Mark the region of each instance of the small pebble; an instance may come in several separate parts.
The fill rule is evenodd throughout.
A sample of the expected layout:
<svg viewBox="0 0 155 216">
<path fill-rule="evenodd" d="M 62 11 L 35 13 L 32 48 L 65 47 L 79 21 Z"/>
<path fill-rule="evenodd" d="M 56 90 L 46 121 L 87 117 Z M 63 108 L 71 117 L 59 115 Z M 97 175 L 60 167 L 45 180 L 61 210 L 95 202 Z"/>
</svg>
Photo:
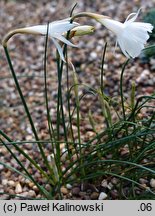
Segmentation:
<svg viewBox="0 0 155 216">
<path fill-rule="evenodd" d="M 13 189 L 9 189 L 8 187 L 8 194 L 13 195 L 15 194 L 15 191 Z"/>
<path fill-rule="evenodd" d="M 84 200 L 90 200 L 90 196 L 86 195 L 84 196 Z"/>
<path fill-rule="evenodd" d="M 35 184 L 32 188 L 35 192 L 39 192 L 39 190 L 37 186 Z"/>
<path fill-rule="evenodd" d="M 93 192 L 90 196 L 91 199 L 93 200 L 97 200 L 99 196 L 99 193 L 95 192 Z"/>
<path fill-rule="evenodd" d="M 147 184 L 148 182 L 148 180 L 143 178 L 140 178 L 139 181 L 141 184 Z"/>
<path fill-rule="evenodd" d="M 155 188 L 155 179 L 152 178 L 150 181 L 150 186 L 153 188 Z"/>
<path fill-rule="evenodd" d="M 25 179 L 25 184 L 29 184 L 31 181 L 29 179 Z"/>
<path fill-rule="evenodd" d="M 0 171 L 4 169 L 4 167 L 1 163 L 0 166 Z"/>
<path fill-rule="evenodd" d="M 4 185 L 4 186 L 8 184 L 8 180 L 7 179 L 3 179 L 2 181 L 2 185 Z"/>
<path fill-rule="evenodd" d="M 28 195 L 30 197 L 36 197 L 36 195 L 35 191 L 31 190 L 29 190 Z"/>
<path fill-rule="evenodd" d="M 107 198 L 107 194 L 103 192 L 101 192 L 98 198 L 98 200 L 103 200 Z"/>
<path fill-rule="evenodd" d="M 30 181 L 29 186 L 31 189 L 34 185 L 34 183 L 32 182 L 31 183 Z"/>
<path fill-rule="evenodd" d="M 9 182 L 8 180 L 8 185 L 12 187 L 13 187 L 15 186 L 15 182 L 11 180 Z"/>
<path fill-rule="evenodd" d="M 8 171 L 5 175 L 6 178 L 9 178 L 12 174 L 10 170 L 8 170 Z"/>
<path fill-rule="evenodd" d="M 108 185 L 107 180 L 104 179 L 101 183 L 101 186 L 107 188 Z"/>
<path fill-rule="evenodd" d="M 47 191 L 50 191 L 51 189 L 50 183 L 49 185 L 48 183 L 45 187 Z"/>
<path fill-rule="evenodd" d="M 110 191 L 113 187 L 113 184 L 110 182 L 107 187 Z"/>
<path fill-rule="evenodd" d="M 118 198 L 118 194 L 117 190 L 113 190 L 110 192 L 113 199 L 114 199 Z"/>
<path fill-rule="evenodd" d="M 16 187 L 15 188 L 15 193 L 17 194 L 22 193 L 22 188 L 20 183 L 17 183 Z"/>
<path fill-rule="evenodd" d="M 118 179 L 114 177 L 111 181 L 113 185 L 117 185 L 119 181 Z"/>
<path fill-rule="evenodd" d="M 67 188 L 63 187 L 61 187 L 61 193 L 65 194 L 64 195 L 68 194 L 68 192 Z"/>
<path fill-rule="evenodd" d="M 90 53 L 90 56 L 92 60 L 97 58 L 97 53 L 93 51 L 93 52 Z"/>
<path fill-rule="evenodd" d="M 80 188 L 78 187 L 74 187 L 72 190 L 72 195 L 78 196 L 80 192 Z"/>
<path fill-rule="evenodd" d="M 146 93 L 151 94 L 154 92 L 154 87 L 149 86 L 149 88 L 148 86 L 145 90 Z M 151 84 L 150 83 L 150 85 L 151 85 Z M 153 85 L 153 84 L 152 83 L 152 85 Z"/>
<path fill-rule="evenodd" d="M 66 184 L 66 188 L 70 190 L 71 188 L 72 190 L 72 185 L 70 184 Z"/>
<path fill-rule="evenodd" d="M 80 197 L 83 198 L 86 196 L 86 192 L 84 192 L 80 191 L 79 194 Z"/>
</svg>

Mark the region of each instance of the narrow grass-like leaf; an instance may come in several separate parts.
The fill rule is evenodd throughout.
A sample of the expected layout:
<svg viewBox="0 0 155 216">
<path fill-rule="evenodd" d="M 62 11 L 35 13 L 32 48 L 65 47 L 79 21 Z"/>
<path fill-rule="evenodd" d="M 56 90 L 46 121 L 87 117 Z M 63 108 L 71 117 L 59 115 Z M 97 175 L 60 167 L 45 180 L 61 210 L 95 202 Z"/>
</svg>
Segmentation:
<svg viewBox="0 0 155 216">
<path fill-rule="evenodd" d="M 33 178 L 31 174 L 29 174 L 29 173 L 25 167 L 16 156 L 11 150 L 0 137 L 0 140 L 6 148 L 8 151 L 13 157 L 25 172 L 27 175 L 31 180 L 37 187 L 42 194 L 48 199 L 51 198 L 51 195 L 47 192 L 45 188 L 44 189 L 41 185 L 40 186 L 34 178 Z"/>
<path fill-rule="evenodd" d="M 103 52 L 101 64 L 101 79 L 100 84 L 101 88 L 101 92 L 103 95 L 104 87 L 103 79 L 104 77 L 104 69 L 105 57 L 107 45 L 107 42 L 106 42 L 104 47 Z"/>
<path fill-rule="evenodd" d="M 33 132 L 36 140 L 38 141 L 39 139 L 38 135 L 33 122 L 31 115 L 29 111 L 29 109 L 26 102 L 21 89 L 13 67 L 9 53 L 7 47 L 4 47 L 5 52 L 7 59 L 8 63 L 10 67 L 11 72 L 19 94 L 24 107 L 26 113 L 28 118 Z M 44 151 L 41 144 L 39 143 L 38 142 L 38 146 L 43 159 L 44 159 L 45 164 L 49 167 L 49 164 L 44 152 Z"/>
</svg>

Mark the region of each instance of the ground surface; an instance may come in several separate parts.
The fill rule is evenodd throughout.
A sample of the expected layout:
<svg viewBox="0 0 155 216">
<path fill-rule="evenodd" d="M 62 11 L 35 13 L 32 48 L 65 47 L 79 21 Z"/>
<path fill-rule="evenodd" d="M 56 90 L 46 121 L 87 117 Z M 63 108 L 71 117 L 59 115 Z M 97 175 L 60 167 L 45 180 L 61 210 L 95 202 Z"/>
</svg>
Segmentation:
<svg viewBox="0 0 155 216">
<path fill-rule="evenodd" d="M 11 39 L 9 45 L 10 53 L 16 73 L 20 77 L 19 80 L 26 99 L 31 111 L 35 124 L 40 135 L 40 139 L 47 139 L 48 135 L 46 117 L 46 113 L 44 105 L 43 78 L 43 68 L 44 38 L 37 36 L 25 35 L 20 35 Z M 118 47 L 114 56 L 113 52 L 113 48 L 115 44 L 115 40 L 114 35 L 110 34 L 99 24 L 93 21 L 82 18 L 80 22 L 95 25 L 97 30 L 93 36 L 92 35 L 74 39 L 74 43 L 79 43 L 80 49 L 70 48 L 69 52 L 69 56 L 76 67 L 80 83 L 81 81 L 97 89 L 99 85 L 99 77 L 101 57 L 104 44 L 108 41 L 108 47 L 106 56 L 105 71 L 105 93 L 113 97 L 119 94 L 118 86 L 120 73 L 120 67 L 125 60 L 125 58 Z M 47 1 L 43 0 L 33 1 L 8 1 L 0 0 L 0 41 L 7 32 L 16 28 L 40 24 L 46 24 L 47 22 L 67 18 L 73 4 L 72 0 Z M 0 128 L 14 140 L 33 140 L 33 135 L 22 106 L 7 64 L 3 49 L 0 45 Z M 155 6 L 154 0 L 147 1 L 133 0 L 129 1 L 99 0 L 94 1 L 88 0 L 85 1 L 79 0 L 75 12 L 89 11 L 107 15 L 120 21 L 124 21 L 128 14 L 136 11 L 143 5 L 143 13 Z M 153 67 L 154 61 L 149 64 L 143 64 L 138 58 L 129 65 L 125 75 L 124 84 L 124 88 L 127 97 L 133 79 L 136 83 L 136 90 L 138 95 L 148 94 L 153 93 L 155 84 L 155 79 Z M 25 196 L 36 197 L 41 197 L 33 183 L 27 182 L 17 175 L 6 169 L 0 164 L 0 192 L 15 193 Z M 55 50 L 52 43 L 50 44 L 48 62 L 49 77 L 48 81 L 51 98 L 50 108 L 53 115 L 53 121 L 56 121 L 55 112 L 55 106 L 54 99 L 56 96 L 57 80 L 56 75 Z M 98 122 L 101 123 L 100 114 L 95 97 L 93 100 L 88 97 L 81 105 L 82 116 L 86 116 L 88 107 L 91 107 L 92 112 L 96 111 L 95 117 Z M 84 192 L 80 194 L 80 190 L 77 184 L 72 192 L 74 197 L 84 199 L 94 199 L 98 198 L 99 193 L 89 185 L 87 185 L 88 193 Z M 3 147 L 0 147 L 0 156 L 2 161 L 7 162 L 18 169 L 18 166 Z M 88 140 L 93 134 L 86 120 L 83 124 L 83 140 Z M 25 147 L 29 154 L 38 157 L 38 152 L 33 151 L 32 145 L 26 145 Z M 70 189 L 63 188 L 63 192 L 66 197 L 70 197 L 69 193 Z M 39 174 L 35 172 L 34 176 L 41 182 Z M 3 195 L 1 199 L 9 198 L 9 196 Z M 117 198 L 117 194 L 113 192 L 113 198 Z M 24 160 L 21 155 L 19 160 Z M 109 185 L 106 179 L 105 184 Z M 31 167 L 29 171 L 33 173 Z M 140 21 L 143 15 L 140 15 Z M 101 128 L 103 127 L 100 123 Z"/>
</svg>

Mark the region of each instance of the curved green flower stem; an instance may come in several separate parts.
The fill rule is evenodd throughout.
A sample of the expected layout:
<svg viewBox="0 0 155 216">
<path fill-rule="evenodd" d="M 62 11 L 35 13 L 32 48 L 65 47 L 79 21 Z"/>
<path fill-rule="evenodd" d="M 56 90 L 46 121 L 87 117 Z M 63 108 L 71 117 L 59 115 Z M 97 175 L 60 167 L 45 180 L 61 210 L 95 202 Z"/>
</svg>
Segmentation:
<svg viewBox="0 0 155 216">
<path fill-rule="evenodd" d="M 122 107 L 123 117 L 124 121 L 126 121 L 125 109 L 124 104 L 123 88 L 123 77 L 125 70 L 126 66 L 128 63 L 130 59 L 128 59 L 124 64 L 121 72 L 120 83 L 120 88 L 121 102 Z"/>
<path fill-rule="evenodd" d="M 68 140 L 66 127 L 65 120 L 65 118 L 63 106 L 62 90 L 62 84 L 61 86 L 62 82 L 62 76 L 64 63 L 61 59 L 58 69 L 59 69 L 58 72 L 58 86 L 59 84 L 58 89 L 58 94 L 60 101 L 59 101 L 62 118 L 62 121 L 64 133 L 65 142 L 67 143 Z M 64 56 L 66 52 L 66 45 L 64 48 Z"/>
<path fill-rule="evenodd" d="M 71 161 L 71 154 L 68 142 L 67 130 L 65 120 L 65 118 L 63 106 L 62 89 L 62 74 L 63 70 L 64 62 L 60 60 L 60 57 L 57 51 L 57 63 L 58 81 L 58 91 L 57 96 L 58 94 L 57 105 L 57 139 L 59 142 L 60 138 L 60 131 L 61 119 L 62 121 L 62 122 L 64 134 L 65 141 L 68 153 L 69 158 Z M 58 187 L 60 191 L 60 189 L 62 179 L 61 162 L 61 158 L 60 145 L 58 142 L 56 146 L 56 151 L 58 162 L 59 182 Z M 63 49 L 64 56 L 66 55 L 67 51 L 67 46 L 65 43 L 64 47 L 64 51 Z M 75 4 L 71 11 L 70 15 L 72 15 L 73 11 L 76 6 L 76 4 Z M 70 30 L 67 34 L 67 39 L 69 36 Z M 61 193 L 58 194 L 61 196 Z M 69 101 L 68 104 L 69 106 Z"/>
<path fill-rule="evenodd" d="M 123 87 L 123 77 L 127 63 L 128 64 L 130 60 L 129 58 L 124 64 L 121 72 L 120 83 L 120 88 L 121 102 L 122 109 L 123 115 L 123 120 L 126 121 L 126 117 L 125 110 L 124 102 Z M 130 146 L 130 142 L 129 144 L 128 147 L 129 145 L 129 149 L 131 160 L 133 156 L 132 157 L 133 150 L 131 144 Z M 127 127 L 125 127 L 126 134 L 128 137 L 128 132 Z"/>
<path fill-rule="evenodd" d="M 74 71 L 73 69 L 73 73 L 74 87 L 75 100 L 76 104 L 76 123 L 78 136 L 79 150 L 79 157 L 77 158 L 80 158 L 80 163 L 81 165 L 84 163 L 84 159 L 83 161 L 82 156 L 84 153 L 82 151 L 81 134 L 80 133 L 80 100 L 78 86 L 79 88 L 78 79 L 76 73 L 75 69 Z M 83 176 L 85 176 L 85 172 L 84 167 L 81 172 L 82 172 Z"/>
<path fill-rule="evenodd" d="M 111 128 L 112 130 L 112 122 L 110 110 L 109 103 L 106 99 L 107 97 L 104 93 L 104 85 L 103 81 L 104 71 L 105 53 L 106 54 L 107 43 L 106 41 L 103 51 L 101 65 L 101 74 L 100 87 L 100 91 L 98 91 L 98 93 L 103 109 L 102 107 L 104 118 L 105 116 L 105 120 L 106 122 L 107 128 Z M 109 134 L 110 140 L 112 137 L 112 132 L 114 131 L 109 131 L 108 136 Z"/>
<path fill-rule="evenodd" d="M 70 126 L 69 129 L 70 127 L 71 138 L 73 142 L 73 144 L 75 143 L 74 132 L 73 133 L 72 122 L 72 118 L 70 106 L 70 99 L 71 95 L 70 93 L 69 78 L 69 69 L 68 60 L 67 47 L 66 49 L 66 69 L 67 83 L 67 105 L 68 109 L 69 123 L 67 127 L 67 129 L 69 125 Z M 75 150 L 76 150 L 76 146 L 74 145 Z"/>
<path fill-rule="evenodd" d="M 70 12 L 70 17 L 72 17 L 74 9 L 76 8 L 77 4 L 78 3 L 75 3 Z"/>
<path fill-rule="evenodd" d="M 62 91 L 62 85 L 61 87 L 62 79 L 62 75 L 64 63 L 63 61 L 60 61 L 60 57 L 57 51 L 57 63 L 58 79 L 58 93 L 57 110 L 57 139 L 59 142 L 60 138 L 60 127 L 61 119 L 60 114 L 61 112 L 63 128 L 64 132 L 64 136 L 68 152 L 68 155 L 71 160 L 71 155 L 69 147 L 68 142 L 67 130 L 65 122 L 65 118 L 63 106 Z M 63 53 L 65 57 L 67 54 L 67 46 L 65 43 Z M 70 13 L 70 18 L 72 15 L 73 11 L 75 8 L 77 4 L 75 4 L 72 9 Z M 66 38 L 68 39 L 70 34 L 70 30 L 69 32 L 68 30 Z M 57 150 L 58 148 L 59 155 L 60 157 L 60 150 L 58 146 Z M 68 102 L 68 107 L 69 105 L 69 100 Z M 67 63 L 68 65 L 68 62 Z"/>
<path fill-rule="evenodd" d="M 58 162 L 55 151 L 56 141 L 55 134 L 52 123 L 49 107 L 48 101 L 48 97 L 47 80 L 47 69 L 46 65 L 47 59 L 47 52 L 48 40 L 49 24 L 48 22 L 47 27 L 47 31 L 45 41 L 44 59 L 44 86 L 45 100 L 47 116 L 48 127 L 50 138 L 52 142 L 51 142 L 53 154 L 54 156 L 54 161 L 55 161 L 57 168 L 58 166 Z M 54 180 L 54 182 L 55 182 L 59 181 L 55 178 L 52 167 L 50 166 L 49 165 L 50 170 L 49 170 L 51 175 Z"/>
<path fill-rule="evenodd" d="M 107 45 L 107 43 L 106 41 L 104 48 L 102 57 L 101 68 L 101 79 L 100 84 L 101 88 L 101 92 L 103 95 L 104 87 L 103 79 L 104 75 L 104 69 L 105 57 Z"/>
<path fill-rule="evenodd" d="M 59 87 L 59 84 L 60 83 L 58 83 L 58 87 L 57 98 L 57 140 L 59 143 L 60 137 L 60 126 L 61 122 L 60 113 L 60 90 L 58 89 L 62 86 Z M 59 75 L 60 62 L 58 54 L 58 51 L 57 53 L 57 57 L 58 55 L 57 60 L 57 67 L 58 77 L 58 81 L 59 82 Z M 59 145 L 56 145 L 57 154 L 58 154 L 60 158 L 60 151 L 59 153 L 60 149 Z"/>
<path fill-rule="evenodd" d="M 26 159 L 30 161 L 30 163 L 34 165 L 34 166 L 42 175 L 43 176 L 53 185 L 54 185 L 54 183 L 51 179 L 49 175 L 48 177 L 48 174 L 42 170 L 42 169 L 33 159 L 29 157 L 29 155 L 24 152 L 16 143 L 17 142 L 13 142 L 4 132 L 0 130 L 0 134 L 9 142 L 11 142 L 11 145 L 15 147 L 17 151 L 21 153 Z M 8 146 L 6 143 L 5 146 L 6 144 L 8 148 Z M 25 143 L 27 143 L 26 141 Z"/>
<path fill-rule="evenodd" d="M 11 31 L 3 38 L 2 45 L 3 47 L 7 47 L 7 43 L 11 37 L 12 37 L 16 34 L 30 34 L 27 32 L 22 28 L 20 29 L 16 29 L 12 31 Z M 33 34 L 35 34 L 34 32 Z M 38 34 L 37 32 L 36 34 Z"/>
<path fill-rule="evenodd" d="M 108 16 L 100 15 L 95 13 L 87 12 L 82 12 L 78 13 L 71 17 L 73 18 L 71 19 L 72 21 L 76 18 L 83 17 L 88 17 L 94 19 L 98 21 L 101 19 L 105 18 Z"/>
<path fill-rule="evenodd" d="M 74 90 L 76 102 L 77 117 L 76 117 L 77 119 L 76 124 L 77 122 L 78 136 L 79 149 L 80 157 L 80 165 L 83 165 L 84 162 L 82 158 L 83 153 L 82 152 L 81 138 L 80 129 L 80 99 L 78 93 L 78 80 L 76 74 L 76 72 L 75 72 L 73 67 L 73 74 L 74 86 Z M 70 14 L 70 17 L 72 17 L 73 11 L 76 6 L 76 3 L 74 7 L 73 8 L 73 9 Z M 83 176 L 85 176 L 85 170 L 83 167 L 82 172 Z M 72 18 L 70 22 L 71 22 L 72 24 L 73 20 Z M 68 38 L 69 36 L 69 32 L 67 36 Z M 77 152 L 76 148 L 75 151 L 76 152 Z"/>
<path fill-rule="evenodd" d="M 68 52 L 67 52 L 68 50 L 66 45 L 66 66 L 67 82 L 67 100 L 68 112 L 69 118 L 70 130 L 73 143 L 75 150 L 77 153 L 75 142 L 74 134 L 72 126 L 72 116 L 70 106 L 70 94 L 69 79 L 69 74 L 68 59 Z M 70 13 L 70 17 L 72 17 L 73 12 L 75 8 L 77 5 L 77 4 L 76 2 L 72 9 Z M 71 31 L 67 32 L 67 34 L 66 38 L 68 39 L 70 36 L 70 32 Z M 72 23 L 72 19 L 70 22 Z"/>
<path fill-rule="evenodd" d="M 16 156 L 6 144 L 0 137 L 0 140 L 2 143 L 14 158 L 21 167 L 25 172 L 27 175 L 31 180 L 38 188 L 41 193 L 48 199 L 51 199 L 52 198 L 50 194 L 41 186 L 37 183 L 37 180 L 36 182 L 30 173 L 29 175 L 29 173 L 25 167 Z"/>
<path fill-rule="evenodd" d="M 8 51 L 7 46 L 4 46 L 4 48 L 7 59 L 12 75 L 17 89 L 22 102 L 26 113 L 30 123 L 33 133 L 35 137 L 36 141 L 39 141 L 39 138 L 36 130 L 30 113 L 24 97 L 21 89 L 13 67 L 10 56 Z M 41 144 L 39 143 L 37 143 L 41 154 L 46 166 L 50 172 L 51 169 L 49 163 L 43 149 Z"/>
<path fill-rule="evenodd" d="M 135 97 L 135 82 L 132 82 L 131 87 L 131 92 L 130 99 L 131 103 L 130 101 L 131 112 L 133 112 L 135 104 L 135 100 L 136 102 Z M 135 141 L 134 147 L 137 152 L 137 150 L 138 148 L 136 140 Z M 136 131 L 136 124 L 133 124 L 133 131 Z M 135 117 L 137 116 L 133 115 L 133 123 L 135 123 Z"/>
<path fill-rule="evenodd" d="M 63 61 L 60 67 L 60 59 L 58 55 L 57 59 L 57 63 L 58 81 L 58 91 L 57 108 L 57 137 L 56 150 L 57 166 L 59 177 L 59 182 L 57 184 L 58 189 L 59 193 L 59 198 L 62 199 L 62 197 L 60 189 L 61 188 L 63 175 L 62 174 L 61 160 L 61 156 L 60 143 L 59 144 L 60 138 L 60 132 L 61 118 L 62 116 L 62 121 L 64 133 L 65 142 L 68 147 L 67 131 L 66 130 L 65 119 L 63 107 L 62 90 L 61 81 L 62 83 L 62 77 L 63 65 Z M 70 153 L 69 151 L 68 149 L 68 153 Z"/>
</svg>

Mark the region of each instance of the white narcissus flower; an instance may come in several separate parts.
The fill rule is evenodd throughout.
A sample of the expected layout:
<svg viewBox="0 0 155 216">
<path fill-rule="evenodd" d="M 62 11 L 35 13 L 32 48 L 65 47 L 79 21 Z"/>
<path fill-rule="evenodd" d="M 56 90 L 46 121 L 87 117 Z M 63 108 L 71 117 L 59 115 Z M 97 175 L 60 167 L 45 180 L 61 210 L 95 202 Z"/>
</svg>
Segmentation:
<svg viewBox="0 0 155 216">
<path fill-rule="evenodd" d="M 79 24 L 75 22 L 72 23 L 71 24 L 69 19 L 63 19 L 65 20 L 56 21 L 49 23 L 48 36 L 50 38 L 51 38 L 57 49 L 62 60 L 65 61 L 62 48 L 58 42 L 57 40 L 58 40 L 68 45 L 74 47 L 78 47 L 72 43 L 63 36 L 64 33 L 66 33 L 75 27 L 79 25 Z M 29 33 L 36 34 L 46 35 L 47 33 L 47 24 L 45 25 L 40 25 L 29 27 L 24 28 L 20 29 L 25 33 Z"/>
<path fill-rule="evenodd" d="M 56 40 L 58 40 L 68 45 L 73 47 L 77 47 L 77 45 L 75 45 L 65 38 L 66 33 L 71 30 L 75 27 L 79 26 L 79 24 L 75 22 L 70 23 L 70 18 L 68 18 L 66 19 L 49 23 L 49 25 L 39 25 L 28 27 L 17 29 L 14 30 L 8 33 L 4 38 L 2 42 L 2 44 L 5 48 L 7 45 L 7 43 L 10 38 L 14 35 L 19 33 L 24 34 L 34 34 L 39 35 L 37 34 L 43 35 L 47 35 L 47 26 L 48 28 L 48 37 L 51 38 L 57 49 L 62 60 L 65 61 L 62 48 L 58 41 Z"/>
<path fill-rule="evenodd" d="M 86 25 L 82 26 L 75 22 L 70 22 L 71 20 L 71 18 L 67 18 L 59 21 L 55 21 L 48 24 L 50 25 L 39 25 L 28 27 L 17 29 L 14 30 L 8 33 L 4 38 L 2 42 L 2 44 L 5 48 L 7 45 L 7 43 L 10 38 L 14 35 L 19 33 L 24 34 L 34 34 L 38 35 L 38 34 L 42 35 L 46 35 L 47 33 L 47 27 L 48 29 L 48 37 L 51 38 L 57 49 L 62 60 L 65 61 L 62 48 L 62 43 L 64 43 L 73 47 L 77 47 L 77 45 L 75 45 L 72 43 L 67 39 L 66 38 L 67 32 L 70 31 L 69 39 L 75 36 L 80 36 L 93 33 L 94 31 L 94 27 Z M 58 41 L 57 40 L 61 41 L 61 45 Z"/>
<path fill-rule="evenodd" d="M 97 16 L 96 19 L 98 21 L 110 30 L 116 35 L 117 39 L 117 41 L 122 51 L 127 58 L 134 58 L 138 56 L 144 48 L 144 46 L 149 38 L 149 36 L 148 32 L 151 33 L 153 29 L 153 26 L 149 23 L 139 22 L 135 22 L 135 21 L 137 18 L 140 10 L 139 9 L 137 13 L 132 13 L 129 15 L 124 23 L 122 23 L 118 21 L 112 20 L 111 18 L 104 16 Z M 132 17 L 132 18 L 129 17 L 133 16 Z"/>
</svg>

